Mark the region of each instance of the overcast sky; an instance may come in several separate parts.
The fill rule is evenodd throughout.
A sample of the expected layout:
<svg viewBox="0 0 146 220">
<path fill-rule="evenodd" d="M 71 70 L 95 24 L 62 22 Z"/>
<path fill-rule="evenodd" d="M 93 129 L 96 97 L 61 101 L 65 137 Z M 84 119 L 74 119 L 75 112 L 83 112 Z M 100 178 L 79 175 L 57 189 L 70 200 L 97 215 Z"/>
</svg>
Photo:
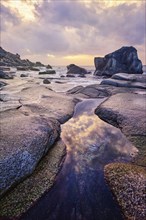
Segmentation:
<svg viewBox="0 0 146 220">
<path fill-rule="evenodd" d="M 94 0 L 63 0 L 1 0 L 1 46 L 6 50 L 15 53 L 19 53 L 22 58 L 27 58 L 33 61 L 40 61 L 46 64 L 57 65 L 66 65 L 71 63 L 75 63 L 79 65 L 93 65 L 94 56 L 103 56 L 118 49 L 123 46 L 134 46 L 138 50 L 138 54 L 143 63 L 146 64 L 145 57 L 146 52 L 144 39 L 145 41 L 145 1 L 139 0 L 134 1 L 132 0 L 123 1 L 119 0 Z"/>
</svg>

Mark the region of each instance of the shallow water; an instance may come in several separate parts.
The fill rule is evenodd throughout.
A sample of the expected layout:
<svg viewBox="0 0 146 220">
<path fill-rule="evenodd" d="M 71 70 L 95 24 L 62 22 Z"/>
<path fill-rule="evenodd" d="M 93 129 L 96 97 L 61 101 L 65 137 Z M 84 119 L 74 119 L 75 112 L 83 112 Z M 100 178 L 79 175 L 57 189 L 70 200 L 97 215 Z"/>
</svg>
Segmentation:
<svg viewBox="0 0 146 220">
<path fill-rule="evenodd" d="M 122 220 L 123 218 L 118 206 L 104 180 L 103 168 L 105 164 L 115 161 L 129 161 L 131 158 L 131 154 L 135 154 L 137 151 L 135 147 L 130 144 L 120 130 L 111 126 L 100 120 L 97 116 L 93 114 L 95 108 L 103 99 L 99 100 L 87 100 L 80 103 L 76 106 L 75 112 L 73 118 L 63 125 L 62 126 L 62 132 L 61 136 L 67 147 L 67 154 L 62 168 L 56 179 L 55 183 L 51 190 L 47 193 L 24 215 L 22 219 L 52 220 Z"/>
<path fill-rule="evenodd" d="M 98 84 L 103 80 L 98 77 L 93 75 L 95 68 L 91 66 L 87 66 L 83 68 L 85 68 L 92 73 L 88 74 L 87 73 L 85 78 L 78 77 L 76 74 L 75 77 L 60 77 L 62 76 L 66 76 L 67 70 L 67 68 L 62 66 L 54 67 L 53 68 L 56 72 L 56 74 L 47 74 L 39 75 L 39 71 L 30 71 L 31 70 L 23 71 L 16 71 L 16 69 L 17 68 L 11 68 L 11 72 L 12 71 L 16 72 L 13 80 L 9 80 L 8 84 L 11 84 L 7 86 L 6 86 L 4 90 L 8 90 L 6 89 L 12 90 L 14 86 L 18 90 L 22 88 L 25 88 L 27 85 L 28 83 L 28 87 L 31 84 L 37 84 L 44 85 L 43 83 L 43 79 L 48 78 L 51 83 L 52 84 L 48 84 L 49 88 L 50 88 L 57 92 L 65 92 L 70 89 L 75 87 L 76 86 L 80 85 L 85 86 L 93 84 Z M 20 77 L 21 74 L 24 74 L 28 76 L 26 77 Z M 46 69 L 45 67 L 41 67 L 40 70 L 41 71 Z M 47 86 L 46 83 L 45 86 Z"/>
</svg>

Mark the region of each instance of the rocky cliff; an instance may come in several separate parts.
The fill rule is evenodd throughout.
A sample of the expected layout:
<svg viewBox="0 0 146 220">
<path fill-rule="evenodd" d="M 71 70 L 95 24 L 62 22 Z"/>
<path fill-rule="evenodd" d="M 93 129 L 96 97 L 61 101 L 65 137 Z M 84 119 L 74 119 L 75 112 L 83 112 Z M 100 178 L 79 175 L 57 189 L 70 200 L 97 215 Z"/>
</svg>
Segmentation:
<svg viewBox="0 0 146 220">
<path fill-rule="evenodd" d="M 1 46 L 0 49 L 0 66 L 10 66 L 14 67 L 21 66 L 31 67 L 36 66 L 45 66 L 39 62 L 34 63 L 30 61 L 27 59 L 21 59 L 19 54 L 15 54 L 5 51 Z"/>
</svg>

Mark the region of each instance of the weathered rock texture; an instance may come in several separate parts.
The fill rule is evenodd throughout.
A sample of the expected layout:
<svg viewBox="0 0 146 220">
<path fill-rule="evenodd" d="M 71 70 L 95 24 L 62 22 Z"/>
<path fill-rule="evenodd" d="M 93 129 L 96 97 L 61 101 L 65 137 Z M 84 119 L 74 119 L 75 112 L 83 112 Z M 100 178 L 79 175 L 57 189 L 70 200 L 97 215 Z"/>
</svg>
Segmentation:
<svg viewBox="0 0 146 220">
<path fill-rule="evenodd" d="M 18 93 L 19 86 L 13 90 L 13 93 L 7 94 L 1 94 L 1 109 L 0 121 L 1 135 L 0 144 L 1 148 L 0 153 L 0 174 L 1 178 L 0 185 L 0 195 L 4 194 L 9 188 L 22 180 L 32 173 L 41 159 L 47 152 L 54 143 L 59 136 L 60 132 L 60 123 L 62 123 L 69 119 L 72 116 L 75 104 L 72 98 L 65 95 L 58 94 L 43 86 L 35 85 L 31 86 L 23 89 Z"/>
<path fill-rule="evenodd" d="M 58 122 L 54 119 L 49 119 L 47 120 L 40 117 L 28 116 L 19 113 L 13 112 L 9 112 L 9 116 L 7 113 L 3 113 L 1 119 L 1 137 L 0 144 L 1 142 L 0 173 L 1 178 L 0 185 L 0 193 L 1 195 L 9 189 L 13 185 L 29 175 L 33 172 L 37 164 L 42 157 L 46 154 L 48 150 L 53 144 L 59 135 L 60 131 L 60 127 Z"/>
<path fill-rule="evenodd" d="M 145 205 L 145 199 L 146 193 L 145 195 L 146 174 L 146 170 L 142 167 L 129 164 L 119 163 L 112 163 L 114 164 L 110 164 L 106 165 L 104 171 L 107 182 L 116 197 L 118 202 L 122 209 L 126 219 L 129 220 L 142 220 L 146 218 Z"/>
<path fill-rule="evenodd" d="M 97 75 L 104 75 L 109 77 L 116 73 L 120 73 L 120 72 L 124 73 L 135 74 L 141 74 L 143 73 L 142 68 L 142 62 L 138 59 L 137 50 L 133 47 L 123 47 L 118 50 L 112 53 L 108 54 L 104 57 L 95 57 L 94 61 L 96 69 L 94 74 Z"/>
<path fill-rule="evenodd" d="M 56 176 L 61 165 L 61 162 L 65 154 L 65 146 L 61 140 L 59 140 L 54 146 L 50 149 L 46 155 L 40 162 L 35 170 L 31 176 L 27 178 L 16 186 L 16 187 L 10 190 L 2 199 L 0 203 L 0 218 L 3 216 L 8 217 L 15 218 L 19 216 L 23 213 L 25 212 L 33 205 L 36 200 L 40 198 L 45 191 L 51 188 L 54 182 Z"/>
</svg>

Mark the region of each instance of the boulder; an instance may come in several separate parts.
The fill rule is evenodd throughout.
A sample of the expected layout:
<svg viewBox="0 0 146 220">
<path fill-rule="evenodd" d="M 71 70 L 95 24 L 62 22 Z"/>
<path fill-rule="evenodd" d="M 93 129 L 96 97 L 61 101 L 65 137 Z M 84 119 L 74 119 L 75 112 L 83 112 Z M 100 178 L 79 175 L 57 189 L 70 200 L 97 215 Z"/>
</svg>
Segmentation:
<svg viewBox="0 0 146 220">
<path fill-rule="evenodd" d="M 21 74 L 20 77 L 28 77 L 28 74 Z"/>
<path fill-rule="evenodd" d="M 55 70 L 49 69 L 45 70 L 47 71 L 41 71 L 39 72 L 40 76 L 42 74 L 56 74 Z"/>
<path fill-rule="evenodd" d="M 3 79 L 13 79 L 13 76 L 8 73 L 4 72 L 0 70 L 0 78 Z"/>
<path fill-rule="evenodd" d="M 52 66 L 48 64 L 46 67 L 48 69 L 52 69 Z"/>
<path fill-rule="evenodd" d="M 99 106 L 95 111 L 96 114 L 103 120 L 119 128 L 123 131 L 123 133 L 130 136 L 130 135 L 134 136 L 135 135 L 141 135 L 141 136 L 146 134 L 146 107 L 145 103 L 146 99 L 146 96 L 144 95 L 129 93 L 122 93 L 111 96 L 107 101 L 106 101 Z"/>
<path fill-rule="evenodd" d="M 78 75 L 82 74 L 80 75 L 88 74 L 87 70 L 74 64 L 71 64 L 67 66 L 67 71 L 68 69 L 67 74 L 80 74 Z"/>
<path fill-rule="evenodd" d="M 1 112 L 1 121 L 0 119 L 1 127 L 1 137 L 0 141 L 1 145 L 0 168 L 0 174 L 1 178 L 0 185 L 0 195 L 4 194 L 10 187 L 19 182 L 33 172 L 36 166 L 42 157 L 46 154 L 48 150 L 53 144 L 58 137 L 60 132 L 60 126 L 58 122 L 54 119 L 50 118 L 47 119 L 42 117 L 36 116 L 26 116 L 22 114 L 16 110 L 11 111 Z"/>
<path fill-rule="evenodd" d="M 131 74 L 142 74 L 143 72 L 142 67 L 142 63 L 138 58 L 137 51 L 134 47 L 130 46 L 132 47 L 123 47 L 118 50 L 115 51 L 115 52 L 108 54 L 104 57 L 95 57 L 94 60 L 95 65 L 96 69 L 94 75 L 109 76 L 109 77 L 116 73 L 120 73 L 121 72 Z"/>
<path fill-rule="evenodd" d="M 44 79 L 43 82 L 45 84 L 50 84 L 51 83 L 48 79 Z"/>
</svg>

